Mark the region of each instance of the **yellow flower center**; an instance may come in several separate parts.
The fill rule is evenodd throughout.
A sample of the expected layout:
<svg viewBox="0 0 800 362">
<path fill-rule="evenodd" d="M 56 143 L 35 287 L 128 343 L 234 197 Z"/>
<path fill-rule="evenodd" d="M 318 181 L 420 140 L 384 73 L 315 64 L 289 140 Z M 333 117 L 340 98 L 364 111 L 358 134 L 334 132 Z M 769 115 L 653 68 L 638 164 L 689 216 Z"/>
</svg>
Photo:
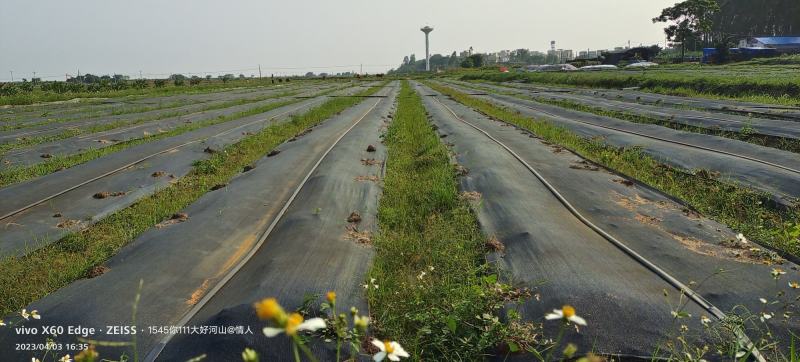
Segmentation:
<svg viewBox="0 0 800 362">
<path fill-rule="evenodd" d="M 285 313 L 275 298 L 266 298 L 255 304 L 254 307 L 256 311 L 258 317 L 263 320 L 274 319 L 281 319 L 280 317 Z"/>
<path fill-rule="evenodd" d="M 326 295 L 326 299 L 327 299 L 329 303 L 335 303 L 336 299 L 336 293 L 333 291 L 329 291 Z"/>
<path fill-rule="evenodd" d="M 390 342 L 391 341 L 385 340 L 384 343 L 385 351 L 387 354 L 391 354 L 394 352 L 394 348 Z"/>
<path fill-rule="evenodd" d="M 288 317 L 285 328 L 287 335 L 292 336 L 296 334 L 298 326 L 303 323 L 303 316 L 298 313 L 293 313 Z"/>
<path fill-rule="evenodd" d="M 573 307 L 569 305 L 565 305 L 562 307 L 562 311 L 564 318 L 568 318 L 567 319 L 576 315 L 576 311 L 575 311 L 574 307 Z"/>
</svg>

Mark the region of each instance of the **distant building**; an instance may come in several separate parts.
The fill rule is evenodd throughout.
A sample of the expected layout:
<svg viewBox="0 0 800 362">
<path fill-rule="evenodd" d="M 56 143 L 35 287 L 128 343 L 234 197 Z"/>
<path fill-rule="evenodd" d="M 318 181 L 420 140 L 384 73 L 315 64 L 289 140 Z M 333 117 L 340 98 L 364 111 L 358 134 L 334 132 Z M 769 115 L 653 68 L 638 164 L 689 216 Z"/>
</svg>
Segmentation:
<svg viewBox="0 0 800 362">
<path fill-rule="evenodd" d="M 784 53 L 800 53 L 800 37 L 752 37 L 750 38 L 742 39 L 739 44 L 739 48 L 768 48 L 775 49 L 779 52 Z"/>
<path fill-rule="evenodd" d="M 498 61 L 501 63 L 507 63 L 510 61 L 511 51 L 507 50 L 502 50 L 497 54 L 498 56 Z"/>
</svg>

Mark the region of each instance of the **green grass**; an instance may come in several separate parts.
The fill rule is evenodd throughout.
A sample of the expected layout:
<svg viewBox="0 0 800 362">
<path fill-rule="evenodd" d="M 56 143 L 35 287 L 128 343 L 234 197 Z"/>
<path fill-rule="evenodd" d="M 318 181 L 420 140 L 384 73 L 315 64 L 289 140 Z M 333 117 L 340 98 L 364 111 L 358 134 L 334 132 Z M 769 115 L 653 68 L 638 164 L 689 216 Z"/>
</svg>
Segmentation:
<svg viewBox="0 0 800 362">
<path fill-rule="evenodd" d="M 745 127 L 743 132 L 726 131 L 721 129 L 700 127 L 672 121 L 668 119 L 658 118 L 622 111 L 605 109 L 600 107 L 596 107 L 565 99 L 552 99 L 547 97 L 520 95 L 509 88 L 509 93 L 471 83 L 469 87 L 488 92 L 502 94 L 525 100 L 531 100 L 564 108 L 637 123 L 657 125 L 683 131 L 718 136 L 742 141 L 762 146 L 774 148 L 791 152 L 800 153 L 800 140 L 781 137 L 758 134 L 757 129 Z"/>
<path fill-rule="evenodd" d="M 695 170 L 680 170 L 664 164 L 635 148 L 616 148 L 605 144 L 600 140 L 583 138 L 564 128 L 556 126 L 548 122 L 528 118 L 516 112 L 499 107 L 489 102 L 469 96 L 451 88 L 435 84 L 428 84 L 434 89 L 450 96 L 457 101 L 475 109 L 490 117 L 519 126 L 532 132 L 544 140 L 567 148 L 585 158 L 642 182 L 686 202 L 700 212 L 763 244 L 795 256 L 800 256 L 800 211 L 796 208 L 784 208 L 770 207 L 769 196 L 760 192 L 716 179 L 707 172 L 690 172 Z"/>
<path fill-rule="evenodd" d="M 28 180 L 81 164 L 100 157 L 137 145 L 161 139 L 170 137 L 201 128 L 267 112 L 274 109 L 300 102 L 303 99 L 294 99 L 285 101 L 268 104 L 225 116 L 220 116 L 216 118 L 184 125 L 166 132 L 154 134 L 122 142 L 104 148 L 94 148 L 78 153 L 70 155 L 58 155 L 36 164 L 27 166 L 10 167 L 0 173 L 0 187 Z M 339 89 L 337 88 L 318 93 L 314 96 L 321 96 Z"/>
<path fill-rule="evenodd" d="M 161 88 L 150 87 L 141 89 L 130 88 L 122 90 L 106 90 L 98 92 L 74 92 L 59 93 L 42 91 L 38 88 L 31 92 L 22 92 L 14 95 L 0 96 L 0 105 L 29 105 L 48 102 L 64 101 L 79 98 L 81 102 L 91 101 L 96 98 L 107 98 L 130 97 L 134 98 L 171 95 L 176 94 L 195 94 L 242 88 L 250 88 L 279 85 L 279 83 L 272 84 L 269 78 L 257 79 L 233 80 L 226 83 L 215 80 L 209 81 L 203 80 L 199 85 L 191 86 L 187 85 L 181 86 L 174 86 L 171 81 Z"/>
<path fill-rule="evenodd" d="M 385 185 L 379 208 L 380 233 L 374 240 L 376 255 L 370 276 L 380 288 L 369 287 L 368 296 L 377 336 L 398 339 L 415 360 L 482 360 L 483 353 L 505 338 L 505 326 L 491 319 L 503 305 L 491 289 L 495 284 L 497 275 L 486 275 L 491 271 L 485 260 L 485 238 L 467 202 L 459 197 L 455 168 L 450 162 L 449 153 L 427 120 L 427 114 L 418 96 L 404 80 L 398 100 L 397 112 L 385 138 L 388 154 Z"/>
<path fill-rule="evenodd" d="M 6 315 L 74 281 L 85 277 L 93 267 L 101 264 L 142 233 L 194 202 L 215 185 L 227 182 L 241 171 L 244 166 L 250 165 L 266 155 L 272 149 L 306 129 L 314 126 L 360 102 L 363 98 L 353 97 L 337 97 L 300 115 L 295 116 L 288 122 L 267 127 L 258 133 L 247 137 L 204 160 L 197 162 L 189 174 L 168 187 L 140 200 L 131 206 L 115 213 L 79 232 L 72 233 L 58 241 L 21 257 L 8 257 L 0 261 L 0 315 Z M 384 86 L 371 87 L 357 95 L 361 96 L 373 94 Z"/>
</svg>

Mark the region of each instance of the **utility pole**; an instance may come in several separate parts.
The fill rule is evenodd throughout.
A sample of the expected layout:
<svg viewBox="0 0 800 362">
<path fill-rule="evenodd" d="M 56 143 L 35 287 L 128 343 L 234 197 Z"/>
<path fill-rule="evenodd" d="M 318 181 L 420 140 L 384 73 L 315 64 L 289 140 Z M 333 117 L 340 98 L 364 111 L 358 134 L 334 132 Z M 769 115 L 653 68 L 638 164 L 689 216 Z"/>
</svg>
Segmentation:
<svg viewBox="0 0 800 362">
<path fill-rule="evenodd" d="M 363 64 L 360 64 L 360 75 L 363 75 Z"/>
<path fill-rule="evenodd" d="M 261 65 L 259 63 L 258 67 L 259 73 L 259 79 L 263 78 L 262 77 Z"/>
<path fill-rule="evenodd" d="M 140 79 L 139 77 L 140 80 L 144 78 L 142 76 L 142 72 L 140 69 L 139 73 Z"/>
<path fill-rule="evenodd" d="M 13 70 L 10 71 L 11 77 L 11 81 L 13 84 L 14 80 L 13 75 Z"/>
</svg>

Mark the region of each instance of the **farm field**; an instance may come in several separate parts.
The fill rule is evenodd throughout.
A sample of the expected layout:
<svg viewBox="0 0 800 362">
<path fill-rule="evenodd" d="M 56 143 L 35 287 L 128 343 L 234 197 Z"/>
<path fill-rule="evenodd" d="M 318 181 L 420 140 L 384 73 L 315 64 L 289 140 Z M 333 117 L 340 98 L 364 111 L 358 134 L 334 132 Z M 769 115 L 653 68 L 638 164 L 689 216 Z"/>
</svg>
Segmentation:
<svg viewBox="0 0 800 362">
<path fill-rule="evenodd" d="M 378 349 L 369 339 L 400 341 L 412 360 L 557 360 L 590 354 L 612 360 L 682 358 L 688 353 L 709 360 L 789 360 L 800 329 L 797 300 L 800 291 L 800 110 L 791 66 L 776 65 L 751 78 L 730 66 L 708 70 L 679 66 L 644 73 L 540 74 L 461 73 L 442 76 L 296 80 L 288 83 L 113 94 L 111 98 L 6 106 L 0 112 L 0 316 L 11 327 L 0 327 L 0 354 L 12 360 L 60 358 L 65 351 L 42 353 L 12 347 L 46 343 L 41 334 L 21 333 L 14 327 L 79 326 L 103 332 L 90 335 L 63 333 L 46 337 L 61 345 L 90 344 L 102 358 L 145 361 L 238 360 L 250 348 L 264 361 L 369 359 Z M 730 78 L 728 71 L 743 75 L 738 92 L 698 87 L 703 81 Z M 315 332 L 297 333 L 286 326 L 305 321 L 325 324 Z M 277 324 L 285 335 L 268 339 L 261 329 Z M 120 327 L 136 326 L 136 335 L 111 333 L 111 322 Z M 223 327 L 226 333 L 191 332 Z"/>
</svg>

